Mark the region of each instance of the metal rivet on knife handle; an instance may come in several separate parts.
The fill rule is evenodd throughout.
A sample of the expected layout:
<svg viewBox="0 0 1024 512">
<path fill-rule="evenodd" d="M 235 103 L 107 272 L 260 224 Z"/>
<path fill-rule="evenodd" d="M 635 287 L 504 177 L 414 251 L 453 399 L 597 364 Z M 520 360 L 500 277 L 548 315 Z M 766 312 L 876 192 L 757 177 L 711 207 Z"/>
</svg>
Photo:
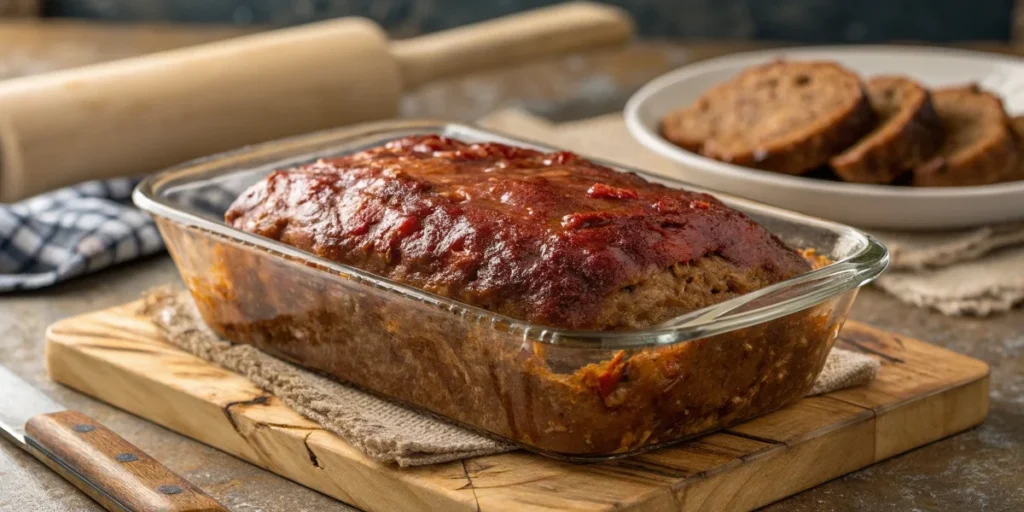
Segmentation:
<svg viewBox="0 0 1024 512">
<path fill-rule="evenodd" d="M 138 457 L 136 455 L 129 453 L 119 453 L 115 458 L 118 462 L 122 462 L 124 463 L 137 461 Z"/>
</svg>

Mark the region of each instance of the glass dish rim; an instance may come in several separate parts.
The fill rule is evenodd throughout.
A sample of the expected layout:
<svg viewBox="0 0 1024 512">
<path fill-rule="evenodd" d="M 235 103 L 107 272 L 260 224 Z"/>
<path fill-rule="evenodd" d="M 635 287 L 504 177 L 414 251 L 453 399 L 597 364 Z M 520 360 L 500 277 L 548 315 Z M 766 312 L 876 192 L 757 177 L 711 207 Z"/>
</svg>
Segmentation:
<svg viewBox="0 0 1024 512">
<path fill-rule="evenodd" d="M 465 124 L 430 120 L 392 120 L 353 125 L 264 142 L 188 161 L 147 176 L 136 187 L 132 194 L 133 204 L 148 213 L 270 254 L 326 273 L 331 278 L 347 278 L 463 316 L 470 314 L 489 320 L 493 327 L 503 326 L 511 332 L 522 331 L 523 340 L 561 346 L 609 349 L 631 349 L 670 345 L 701 339 L 759 324 L 798 312 L 855 289 L 873 280 L 887 268 L 889 261 L 887 248 L 873 237 L 857 229 L 693 185 L 687 182 L 594 158 L 587 159 L 618 171 L 635 173 L 645 179 L 712 194 L 730 205 L 739 204 L 828 229 L 838 234 L 852 235 L 860 241 L 860 248 L 855 253 L 828 265 L 761 289 L 693 311 L 646 329 L 627 331 L 599 331 L 566 329 L 536 324 L 499 314 L 385 278 L 357 268 L 331 261 L 271 239 L 245 232 L 182 209 L 159 196 L 162 190 L 177 182 L 186 183 L 230 174 L 265 165 L 264 159 L 308 161 L 309 148 L 304 159 L 295 156 L 303 147 L 331 144 L 340 147 L 357 139 L 378 135 L 386 139 L 389 133 L 405 130 L 432 130 L 438 132 L 457 132 L 479 138 L 485 137 L 550 152 L 564 150 L 550 145 Z M 782 295 L 805 283 L 809 287 L 795 296 L 739 313 L 731 312 L 773 295 Z"/>
</svg>

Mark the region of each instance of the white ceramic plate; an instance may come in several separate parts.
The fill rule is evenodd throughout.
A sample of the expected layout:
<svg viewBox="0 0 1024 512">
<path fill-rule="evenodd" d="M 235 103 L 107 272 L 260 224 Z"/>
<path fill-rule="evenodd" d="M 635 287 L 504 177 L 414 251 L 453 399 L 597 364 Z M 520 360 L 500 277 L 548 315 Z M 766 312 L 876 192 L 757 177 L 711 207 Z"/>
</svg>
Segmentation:
<svg viewBox="0 0 1024 512">
<path fill-rule="evenodd" d="M 660 121 L 667 113 L 690 104 L 711 87 L 727 80 L 743 69 L 781 57 L 796 60 L 824 59 L 836 61 L 866 77 L 882 74 L 904 74 L 932 87 L 978 82 L 985 88 L 1002 96 L 1008 112 L 1024 114 L 1024 59 L 970 51 L 916 47 L 880 46 L 842 46 L 770 50 L 738 54 L 689 65 L 660 77 L 641 88 L 626 104 L 625 119 L 630 133 L 644 146 L 679 164 L 679 178 L 692 183 L 808 214 L 867 228 L 914 230 L 933 230 L 969 227 L 1024 218 L 1024 181 L 972 187 L 919 188 L 842 183 L 785 175 L 720 162 L 683 149 L 660 137 L 658 128 Z"/>
</svg>

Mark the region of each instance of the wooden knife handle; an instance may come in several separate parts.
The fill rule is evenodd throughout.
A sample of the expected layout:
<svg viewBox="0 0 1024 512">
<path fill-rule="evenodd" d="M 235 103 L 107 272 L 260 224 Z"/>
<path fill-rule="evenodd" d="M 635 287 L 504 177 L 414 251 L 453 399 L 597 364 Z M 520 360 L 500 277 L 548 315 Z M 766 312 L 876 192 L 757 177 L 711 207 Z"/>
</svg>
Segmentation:
<svg viewBox="0 0 1024 512">
<path fill-rule="evenodd" d="M 34 455 L 47 465 L 110 511 L 127 512 L 155 511 L 176 512 L 223 511 L 227 509 L 197 488 L 115 433 L 84 414 L 74 411 L 64 411 L 56 413 L 36 415 L 25 424 L 26 442 Z"/>
<path fill-rule="evenodd" d="M 530 60 L 619 45 L 629 40 L 635 31 L 630 15 L 617 7 L 581 1 L 532 10 L 462 27 L 391 43 L 391 53 L 398 62 L 402 77 L 403 88 L 409 89 L 437 79 L 483 69 L 512 65 Z"/>
</svg>

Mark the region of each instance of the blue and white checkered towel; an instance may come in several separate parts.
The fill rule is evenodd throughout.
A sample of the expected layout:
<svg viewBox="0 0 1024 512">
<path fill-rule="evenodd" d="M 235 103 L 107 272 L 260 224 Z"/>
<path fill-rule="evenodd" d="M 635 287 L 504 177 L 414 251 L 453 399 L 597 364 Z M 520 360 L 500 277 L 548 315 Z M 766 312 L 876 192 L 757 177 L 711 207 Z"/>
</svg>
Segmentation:
<svg viewBox="0 0 1024 512">
<path fill-rule="evenodd" d="M 0 204 L 0 292 L 37 289 L 119 263 L 163 250 L 164 244 L 152 219 L 131 204 L 131 192 L 140 179 L 122 178 L 87 182 L 41 195 L 13 204 Z"/>
</svg>

